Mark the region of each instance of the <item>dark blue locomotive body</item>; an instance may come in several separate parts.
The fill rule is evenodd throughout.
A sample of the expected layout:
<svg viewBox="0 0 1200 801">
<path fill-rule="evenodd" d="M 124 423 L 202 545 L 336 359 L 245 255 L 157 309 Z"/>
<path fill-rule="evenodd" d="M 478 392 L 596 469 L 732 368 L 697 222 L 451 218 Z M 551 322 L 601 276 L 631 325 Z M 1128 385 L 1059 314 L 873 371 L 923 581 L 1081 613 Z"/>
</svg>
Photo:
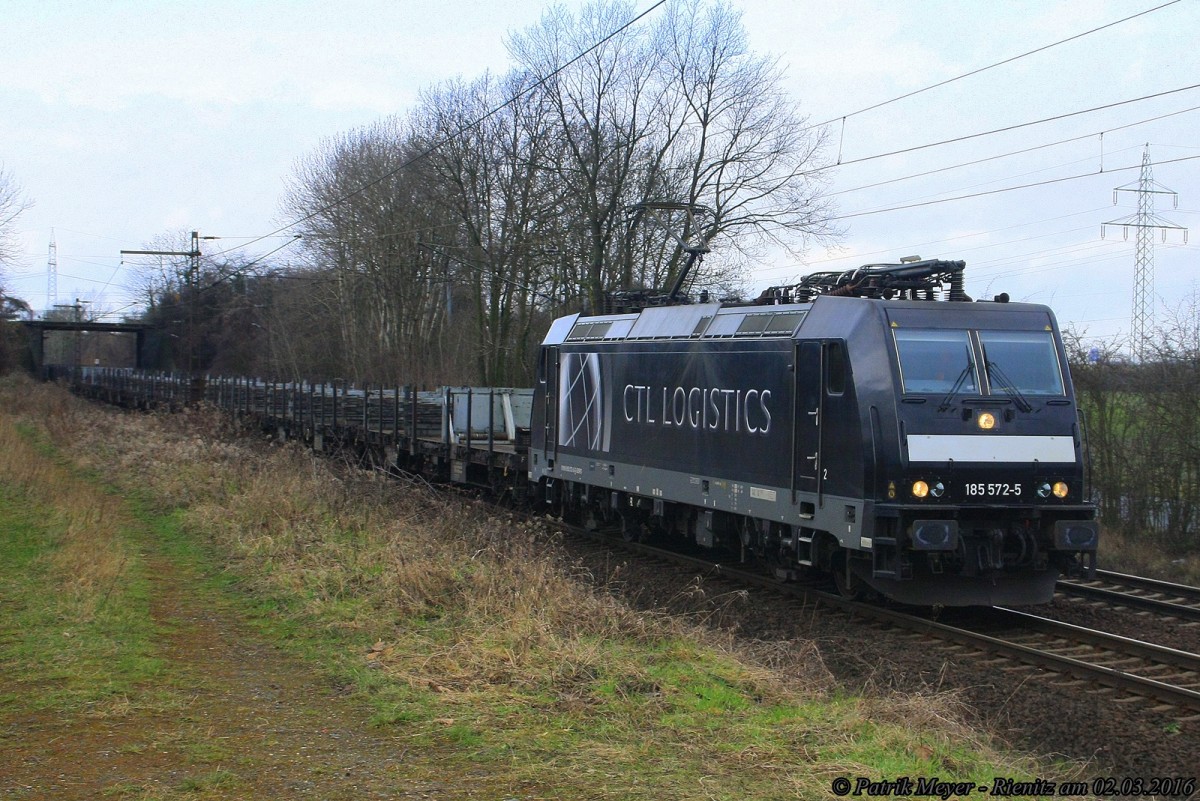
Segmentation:
<svg viewBox="0 0 1200 801">
<path fill-rule="evenodd" d="M 639 313 L 560 318 L 542 343 L 531 425 L 530 476 L 544 499 L 597 525 L 618 525 L 633 539 L 652 533 L 763 559 L 785 578 L 806 571 L 827 571 L 848 595 L 868 589 L 905 603 L 955 605 L 1040 603 L 1050 600 L 1057 577 L 1094 563 L 1099 528 L 1086 497 L 1082 434 L 1061 338 L 1051 310 L 1038 305 L 823 296 L 805 302 L 762 306 L 688 305 L 642 309 Z"/>
</svg>

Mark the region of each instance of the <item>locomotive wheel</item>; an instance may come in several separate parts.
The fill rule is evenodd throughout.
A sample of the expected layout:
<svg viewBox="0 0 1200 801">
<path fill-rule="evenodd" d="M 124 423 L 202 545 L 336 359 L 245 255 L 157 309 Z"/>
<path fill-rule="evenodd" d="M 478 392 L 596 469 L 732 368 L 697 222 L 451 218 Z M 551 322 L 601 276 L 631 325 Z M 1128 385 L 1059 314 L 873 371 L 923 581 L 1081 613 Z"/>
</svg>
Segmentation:
<svg viewBox="0 0 1200 801">
<path fill-rule="evenodd" d="M 865 595 L 865 591 L 861 581 L 857 577 L 850 573 L 844 556 L 840 556 L 834 559 L 832 573 L 835 586 L 840 596 L 848 600 L 861 600 Z"/>
</svg>

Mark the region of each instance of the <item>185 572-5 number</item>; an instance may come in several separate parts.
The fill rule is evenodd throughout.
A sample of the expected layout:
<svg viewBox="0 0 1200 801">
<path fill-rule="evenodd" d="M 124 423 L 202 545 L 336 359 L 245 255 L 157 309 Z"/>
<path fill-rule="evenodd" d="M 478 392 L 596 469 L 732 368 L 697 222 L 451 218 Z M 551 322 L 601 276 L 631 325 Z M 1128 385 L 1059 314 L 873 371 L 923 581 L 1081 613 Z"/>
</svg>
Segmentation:
<svg viewBox="0 0 1200 801">
<path fill-rule="evenodd" d="M 970 497 L 1020 497 L 1022 493 L 1022 485 L 1018 483 L 996 482 L 991 483 L 977 482 L 965 483 L 965 496 Z"/>
</svg>

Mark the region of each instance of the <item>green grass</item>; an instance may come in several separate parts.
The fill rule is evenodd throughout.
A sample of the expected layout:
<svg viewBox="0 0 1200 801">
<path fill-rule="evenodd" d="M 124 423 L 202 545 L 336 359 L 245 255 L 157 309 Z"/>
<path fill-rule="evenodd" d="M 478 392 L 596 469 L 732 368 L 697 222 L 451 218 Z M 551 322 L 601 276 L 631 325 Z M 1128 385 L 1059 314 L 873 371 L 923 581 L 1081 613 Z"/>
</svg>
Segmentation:
<svg viewBox="0 0 1200 801">
<path fill-rule="evenodd" d="M 202 793 L 216 788 L 227 789 L 237 786 L 241 781 L 237 774 L 229 770 L 219 769 L 198 776 L 186 778 L 177 785 L 177 789 L 187 793 Z"/>
<path fill-rule="evenodd" d="M 72 591 L 69 578 L 56 571 L 54 557 L 64 535 L 52 525 L 52 510 L 30 499 L 27 493 L 12 486 L 0 486 L 0 599 L 5 614 L 0 619 L 0 665 L 8 689 L 0 700 L 0 707 L 8 712 L 50 709 L 65 713 L 102 712 L 103 703 L 130 696 L 140 684 L 158 677 L 164 665 L 154 652 L 155 632 L 149 618 L 146 584 L 136 564 L 127 565 L 119 579 L 81 593 Z"/>
</svg>

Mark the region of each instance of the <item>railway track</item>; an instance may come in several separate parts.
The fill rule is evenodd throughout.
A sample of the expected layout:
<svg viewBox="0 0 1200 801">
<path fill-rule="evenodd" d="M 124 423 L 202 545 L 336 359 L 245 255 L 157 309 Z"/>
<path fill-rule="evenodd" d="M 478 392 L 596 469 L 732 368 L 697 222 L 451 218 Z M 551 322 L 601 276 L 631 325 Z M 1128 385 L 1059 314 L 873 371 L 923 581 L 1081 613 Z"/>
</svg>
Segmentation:
<svg viewBox="0 0 1200 801">
<path fill-rule="evenodd" d="M 804 602 L 836 608 L 850 617 L 978 651 L 1000 663 L 1018 663 L 1101 687 L 1123 699 L 1147 699 L 1164 710 L 1175 708 L 1182 719 L 1200 715 L 1200 655 L 1065 623 L 1015 610 L 996 607 L 982 616 L 959 614 L 965 621 L 956 625 L 912 612 L 849 600 L 804 584 L 786 584 L 759 573 L 641 544 L 607 541 L 611 547 L 628 550 L 641 555 L 698 570 L 744 585 L 754 586 Z"/>
<path fill-rule="evenodd" d="M 1183 620 L 1200 622 L 1200 588 L 1109 571 L 1098 570 L 1094 579 L 1062 579 L 1057 584 L 1056 589 L 1063 594 L 1101 601 L 1107 604 L 1148 611 L 1160 615 L 1172 616 Z"/>
<path fill-rule="evenodd" d="M 1200 655 L 1049 619 L 1025 612 L 997 607 L 992 611 L 1004 629 L 992 637 L 1003 641 L 1006 655 L 1009 649 L 1018 649 L 1030 657 L 1027 662 L 1137 695 L 1155 699 L 1179 708 L 1200 712 Z"/>
</svg>

